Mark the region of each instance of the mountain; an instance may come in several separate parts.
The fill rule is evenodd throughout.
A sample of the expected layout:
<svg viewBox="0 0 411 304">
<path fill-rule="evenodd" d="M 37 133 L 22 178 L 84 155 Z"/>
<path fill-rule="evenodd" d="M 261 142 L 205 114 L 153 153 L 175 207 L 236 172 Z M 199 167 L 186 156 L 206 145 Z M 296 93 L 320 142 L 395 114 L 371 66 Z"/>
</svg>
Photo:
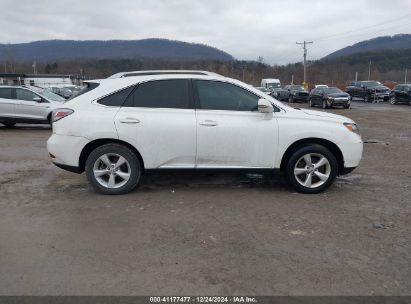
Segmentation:
<svg viewBox="0 0 411 304">
<path fill-rule="evenodd" d="M 411 49 L 411 34 L 399 34 L 392 36 L 387 36 L 379 37 L 357 43 L 351 46 L 346 47 L 332 53 L 323 58 L 327 59 L 333 59 L 349 55 L 360 53 L 377 51 L 390 50 L 398 50 Z"/>
<path fill-rule="evenodd" d="M 231 61 L 235 59 L 229 54 L 216 48 L 201 44 L 190 43 L 163 39 L 145 39 L 141 40 L 111 40 L 107 41 L 95 40 L 86 41 L 68 40 L 47 40 L 16 44 L 0 44 L 0 62 L 3 56 L 4 60 L 22 61 L 26 62 L 31 61 L 46 62 L 61 60 L 88 59 L 131 59 L 140 58 L 163 59 L 179 61 L 210 60 Z"/>
</svg>

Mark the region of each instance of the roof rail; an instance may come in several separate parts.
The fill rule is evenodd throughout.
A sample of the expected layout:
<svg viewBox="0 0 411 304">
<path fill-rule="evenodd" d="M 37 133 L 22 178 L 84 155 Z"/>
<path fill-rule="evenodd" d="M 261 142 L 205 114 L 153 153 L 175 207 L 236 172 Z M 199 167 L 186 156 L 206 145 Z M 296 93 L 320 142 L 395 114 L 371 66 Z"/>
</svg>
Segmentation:
<svg viewBox="0 0 411 304">
<path fill-rule="evenodd" d="M 117 73 L 107 78 L 109 79 L 122 78 L 127 77 L 138 76 L 159 75 L 163 75 L 182 74 L 186 74 L 210 76 L 222 76 L 218 74 L 217 73 L 205 71 L 189 70 L 147 70 L 145 71 L 137 71 L 123 72 Z"/>
</svg>

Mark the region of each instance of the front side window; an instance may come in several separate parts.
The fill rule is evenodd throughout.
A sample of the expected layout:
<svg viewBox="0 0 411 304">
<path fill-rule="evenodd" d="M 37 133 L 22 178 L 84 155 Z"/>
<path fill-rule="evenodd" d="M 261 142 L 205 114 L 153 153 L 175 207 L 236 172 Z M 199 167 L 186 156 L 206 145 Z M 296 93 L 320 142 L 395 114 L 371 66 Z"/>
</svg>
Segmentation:
<svg viewBox="0 0 411 304">
<path fill-rule="evenodd" d="M 151 81 L 139 84 L 134 91 L 127 99 L 125 106 L 132 107 L 163 108 L 175 108 L 186 109 L 190 108 L 189 87 L 189 80 L 185 79 L 170 79 L 168 80 L 161 80 Z"/>
<path fill-rule="evenodd" d="M 217 110 L 246 111 L 256 111 L 258 108 L 258 101 L 260 97 L 244 89 L 232 84 L 217 81 L 197 80 L 196 82 L 200 109 Z"/>
<path fill-rule="evenodd" d="M 16 89 L 16 98 L 17 100 L 34 101 L 32 100 L 36 97 L 40 97 L 38 95 L 30 91 L 22 89 Z"/>
<path fill-rule="evenodd" d="M 12 89 L 10 88 L 0 88 L 0 98 L 5 99 L 12 99 Z"/>
</svg>

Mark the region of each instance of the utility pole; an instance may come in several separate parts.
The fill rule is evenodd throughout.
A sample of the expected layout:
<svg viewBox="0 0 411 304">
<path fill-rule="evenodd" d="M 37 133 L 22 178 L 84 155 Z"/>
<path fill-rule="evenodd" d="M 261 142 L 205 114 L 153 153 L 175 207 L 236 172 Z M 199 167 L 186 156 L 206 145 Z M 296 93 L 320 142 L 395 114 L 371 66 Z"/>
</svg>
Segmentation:
<svg viewBox="0 0 411 304">
<path fill-rule="evenodd" d="M 36 72 L 36 61 L 34 61 L 32 66 L 33 68 L 33 70 L 34 74 L 38 74 Z"/>
<path fill-rule="evenodd" d="M 356 72 L 355 75 L 355 82 L 359 81 L 358 80 L 358 72 Z"/>
<path fill-rule="evenodd" d="M 303 80 L 303 84 L 305 87 L 306 83 L 306 65 L 307 49 L 306 45 L 308 44 L 312 44 L 314 42 L 312 41 L 305 41 L 305 40 L 302 42 L 296 42 L 296 44 L 301 45 L 303 45 L 303 52 L 304 50 L 303 57 L 303 65 L 304 69 Z"/>
<path fill-rule="evenodd" d="M 371 69 L 371 65 L 372 63 L 370 59 L 369 63 L 368 78 L 369 81 L 370 79 Z"/>
<path fill-rule="evenodd" d="M 405 72 L 404 82 L 406 85 L 407 81 L 407 74 L 408 70 L 406 67 Z"/>
</svg>

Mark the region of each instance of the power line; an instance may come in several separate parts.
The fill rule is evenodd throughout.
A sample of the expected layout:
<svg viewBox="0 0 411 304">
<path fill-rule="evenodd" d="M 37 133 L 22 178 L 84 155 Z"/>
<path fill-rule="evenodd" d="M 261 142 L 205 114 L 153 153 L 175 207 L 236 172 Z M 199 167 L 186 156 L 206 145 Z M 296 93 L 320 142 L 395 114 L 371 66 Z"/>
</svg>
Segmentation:
<svg viewBox="0 0 411 304">
<path fill-rule="evenodd" d="M 364 27 L 355 29 L 353 30 L 342 32 L 336 34 L 320 37 L 318 37 L 314 40 L 321 41 L 331 39 L 333 39 L 333 37 L 337 37 L 343 35 L 354 33 L 360 31 L 364 31 L 364 30 L 376 27 L 387 24 L 400 21 L 400 20 L 408 18 L 411 16 L 411 14 L 408 14 L 401 17 L 393 19 L 388 20 L 384 22 L 379 23 Z"/>
</svg>

